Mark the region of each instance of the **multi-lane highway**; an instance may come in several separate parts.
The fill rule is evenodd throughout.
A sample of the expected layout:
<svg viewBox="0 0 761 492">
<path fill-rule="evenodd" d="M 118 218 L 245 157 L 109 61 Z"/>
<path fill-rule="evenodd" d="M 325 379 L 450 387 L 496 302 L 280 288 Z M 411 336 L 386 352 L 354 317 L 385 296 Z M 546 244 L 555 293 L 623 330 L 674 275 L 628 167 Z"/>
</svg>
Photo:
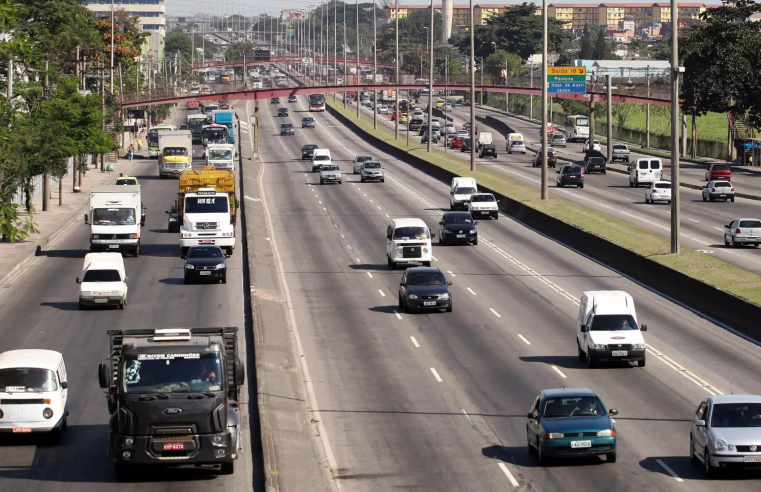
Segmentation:
<svg viewBox="0 0 761 492">
<path fill-rule="evenodd" d="M 729 485 L 706 481 L 702 472 L 688 461 L 689 422 L 699 402 L 709 394 L 760 392 L 761 349 L 704 318 L 509 219 L 479 222 L 479 246 L 434 246 L 434 263 L 453 283 L 453 313 L 401 314 L 397 311 L 397 292 L 402 272 L 386 268 L 384 231 L 391 217 L 420 217 L 435 231 L 442 210 L 448 207 L 448 187 L 367 145 L 329 115 L 312 113 L 318 120 L 317 129 L 300 129 L 300 119 L 307 114 L 306 100 L 301 96 L 288 117 L 275 117 L 278 105 L 260 105 L 260 156 L 264 163 L 264 190 L 273 225 L 273 244 L 278 248 L 298 330 L 309 365 L 316 402 L 334 457 L 334 472 L 344 490 L 579 490 L 670 490 L 686 486 L 702 492 Z M 526 448 L 526 412 L 541 388 L 589 387 L 620 412 L 617 418 L 619 457 L 614 465 L 595 459 L 541 466 Z M 647 323 L 648 363 L 645 368 L 618 366 L 590 369 L 578 360 L 575 346 L 576 318 L 581 291 L 620 289 L 633 294 L 641 322 Z M 345 174 L 343 184 L 321 186 L 308 161 L 301 161 L 300 147 L 309 142 L 328 149 Z M 355 154 L 371 154 L 386 167 L 386 183 L 362 183 L 350 171 Z M 295 122 L 296 136 L 277 136 L 280 122 Z M 735 490 L 755 490 L 757 481 L 730 481 Z"/>
<path fill-rule="evenodd" d="M 724 246 L 723 239 L 724 225 L 737 218 L 761 217 L 761 202 L 737 197 L 734 202 L 703 202 L 700 190 L 681 188 L 682 237 L 685 244 L 695 249 L 707 251 L 715 257 L 749 271 L 761 274 L 761 251 L 748 248 L 735 249 Z M 548 177 L 552 194 L 566 199 L 667 237 L 670 235 L 670 206 L 663 202 L 650 205 L 645 203 L 645 187 L 629 188 L 628 175 L 612 172 L 603 175 L 597 174 L 586 174 L 584 189 L 568 188 L 555 188 L 555 169 L 549 169 Z M 479 131 L 491 131 L 499 153 L 498 158 L 476 159 L 479 166 L 485 165 L 498 172 L 515 179 L 538 187 L 541 179 L 541 169 L 532 167 L 533 152 L 529 152 L 525 155 L 505 153 L 505 136 L 479 122 Z M 538 126 L 523 119 L 504 116 L 489 110 L 477 109 L 477 116 L 491 116 L 503 121 L 516 131 L 522 133 L 531 148 L 539 148 Z M 732 181 L 738 192 L 756 193 L 755 187 L 761 185 L 760 177 L 752 173 L 748 177 L 736 172 Z M 583 160 L 582 143 L 569 142 L 567 148 L 557 149 L 560 157 L 577 161 Z M 447 113 L 459 129 L 469 118 L 469 108 L 456 105 L 454 111 Z M 378 115 L 378 124 L 387 129 L 394 129 L 394 123 L 388 115 Z M 698 171 L 697 165 L 687 165 L 686 175 L 694 177 L 695 182 L 702 177 L 703 171 Z M 469 159 L 469 153 L 462 153 L 456 148 L 451 154 L 463 159 Z M 363 106 L 362 117 L 373 118 L 372 109 Z M 401 124 L 400 129 L 400 139 L 406 139 L 406 124 Z M 410 134 L 410 141 L 420 142 L 418 131 Z M 438 151 L 444 151 L 442 139 L 436 147 Z M 558 168 L 567 161 L 558 160 Z M 645 156 L 633 154 L 632 159 Z M 670 160 L 664 160 L 665 167 L 670 164 Z M 428 103 L 424 98 L 421 107 Z M 620 169 L 626 169 L 621 165 L 615 165 Z"/>
<path fill-rule="evenodd" d="M 178 181 L 159 179 L 156 159 L 137 162 L 132 174 L 140 179 L 143 201 L 147 209 L 147 222 L 143 231 L 140 258 L 126 257 L 124 261 L 129 283 L 129 304 L 125 310 L 78 310 L 78 289 L 74 279 L 82 276 L 83 259 L 89 248 L 89 228 L 78 217 L 58 241 L 48 247 L 0 291 L 0 343 L 2 349 L 43 348 L 62 352 L 66 363 L 69 383 L 68 430 L 59 444 L 50 444 L 41 436 L 15 438 L 4 433 L 0 451 L 0 491 L 125 491 L 206 490 L 210 487 L 228 491 L 252 491 L 252 447 L 249 436 L 248 387 L 243 389 L 244 454 L 236 463 L 235 475 L 216 476 L 205 471 L 177 470 L 135 475 L 134 483 L 116 483 L 113 466 L 107 456 L 109 415 L 104 395 L 98 384 L 97 371 L 99 362 L 109 355 L 108 329 L 238 326 L 240 338 L 245 336 L 243 306 L 242 248 L 238 245 L 233 256 L 227 260 L 228 280 L 226 284 L 183 285 L 183 262 L 180 258 L 177 233 L 167 233 L 167 211 L 177 197 Z M 176 113 L 175 124 L 183 123 L 186 111 Z M 193 165 L 198 168 L 203 162 L 197 159 Z M 245 339 L 239 345 L 245 350 Z"/>
</svg>

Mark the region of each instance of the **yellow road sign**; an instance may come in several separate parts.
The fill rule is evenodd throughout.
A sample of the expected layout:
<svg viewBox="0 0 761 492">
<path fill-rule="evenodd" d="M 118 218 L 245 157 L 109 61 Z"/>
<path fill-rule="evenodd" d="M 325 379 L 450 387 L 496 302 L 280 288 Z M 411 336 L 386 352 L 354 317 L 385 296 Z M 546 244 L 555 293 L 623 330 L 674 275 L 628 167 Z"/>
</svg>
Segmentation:
<svg viewBox="0 0 761 492">
<path fill-rule="evenodd" d="M 553 67 L 548 67 L 548 76 L 557 75 L 586 75 L 586 67 L 580 66 L 555 66 Z"/>
</svg>

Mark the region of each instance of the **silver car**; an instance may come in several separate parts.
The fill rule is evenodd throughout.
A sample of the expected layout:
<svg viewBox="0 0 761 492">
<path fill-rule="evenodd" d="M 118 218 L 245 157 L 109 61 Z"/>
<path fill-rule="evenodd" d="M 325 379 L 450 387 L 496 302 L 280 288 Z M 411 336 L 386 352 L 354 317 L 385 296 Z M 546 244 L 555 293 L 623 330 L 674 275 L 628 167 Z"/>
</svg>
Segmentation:
<svg viewBox="0 0 761 492">
<path fill-rule="evenodd" d="M 376 181 L 385 182 L 384 171 L 382 166 L 380 162 L 374 161 L 368 161 L 363 164 L 361 171 L 361 182 L 372 181 Z"/>
<path fill-rule="evenodd" d="M 372 156 L 366 155 L 357 155 L 354 160 L 353 165 L 353 174 L 361 174 L 362 166 L 365 162 L 374 160 Z"/>
<path fill-rule="evenodd" d="M 713 201 L 721 199 L 726 202 L 728 200 L 734 203 L 735 191 L 733 186 L 728 180 L 714 180 L 705 185 L 702 191 L 702 199 L 704 202 L 708 200 Z"/>
<path fill-rule="evenodd" d="M 724 226 L 724 240 L 725 246 L 737 247 L 746 244 L 752 244 L 757 249 L 761 243 L 761 220 L 752 218 L 741 218 L 735 220 Z"/>
<path fill-rule="evenodd" d="M 332 163 L 323 165 L 320 172 L 320 184 L 331 183 L 335 183 L 342 184 L 342 173 L 338 165 Z"/>
<path fill-rule="evenodd" d="M 761 396 L 751 395 L 720 395 L 709 397 L 702 401 L 693 416 L 690 437 L 690 456 L 693 463 L 703 466 L 707 476 L 715 475 L 717 471 L 729 468 L 761 468 Z"/>
</svg>

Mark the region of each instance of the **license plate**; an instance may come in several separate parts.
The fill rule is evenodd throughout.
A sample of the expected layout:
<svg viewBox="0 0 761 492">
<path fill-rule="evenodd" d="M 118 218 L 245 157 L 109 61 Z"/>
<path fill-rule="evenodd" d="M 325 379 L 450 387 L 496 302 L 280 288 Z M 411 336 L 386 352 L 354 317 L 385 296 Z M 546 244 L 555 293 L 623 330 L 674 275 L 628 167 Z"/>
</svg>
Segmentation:
<svg viewBox="0 0 761 492">
<path fill-rule="evenodd" d="M 761 462 L 761 456 L 745 456 L 743 459 L 744 462 Z M 15 428 L 14 431 L 15 433 Z"/>
<path fill-rule="evenodd" d="M 486 211 L 481 211 L 478 213 L 483 214 L 487 214 L 490 212 Z"/>
<path fill-rule="evenodd" d="M 463 234 L 459 234 L 455 236 L 458 238 L 464 238 L 467 236 Z"/>
<path fill-rule="evenodd" d="M 587 440 L 583 441 L 572 441 L 571 443 L 571 447 L 574 448 L 591 448 L 592 445 L 591 440 Z"/>
<path fill-rule="evenodd" d="M 119 247 L 119 245 L 117 244 L 112 244 L 108 246 L 111 249 L 118 249 Z"/>
<path fill-rule="evenodd" d="M 30 427 L 14 427 L 12 430 L 13 433 L 30 433 L 32 432 L 32 428 Z"/>
<path fill-rule="evenodd" d="M 612 351 L 612 356 L 616 357 L 621 356 L 627 356 L 629 352 L 625 351 Z"/>
<path fill-rule="evenodd" d="M 212 239 L 207 239 L 205 240 L 199 240 L 199 244 L 213 244 L 214 242 L 214 240 Z"/>
<path fill-rule="evenodd" d="M 199 275 L 206 276 L 211 275 L 211 272 L 209 271 L 202 271 L 198 273 L 201 274 Z"/>
<path fill-rule="evenodd" d="M 101 304 L 106 303 L 107 301 L 107 299 L 94 299 L 94 303 Z"/>
<path fill-rule="evenodd" d="M 162 449 L 166 451 L 183 450 L 185 449 L 185 444 L 183 443 L 163 443 Z"/>
<path fill-rule="evenodd" d="M 424 306 L 435 306 L 437 304 L 436 301 L 424 301 Z"/>
</svg>

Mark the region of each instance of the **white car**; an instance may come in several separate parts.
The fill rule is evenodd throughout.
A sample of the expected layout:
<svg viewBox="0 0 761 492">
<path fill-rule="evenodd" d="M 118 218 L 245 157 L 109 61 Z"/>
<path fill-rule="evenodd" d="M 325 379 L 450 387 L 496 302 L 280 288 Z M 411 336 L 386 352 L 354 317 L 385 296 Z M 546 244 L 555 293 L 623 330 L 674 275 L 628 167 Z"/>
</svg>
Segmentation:
<svg viewBox="0 0 761 492">
<path fill-rule="evenodd" d="M 450 103 L 446 103 L 444 107 L 444 110 L 448 112 L 453 111 L 454 109 L 453 105 Z"/>
<path fill-rule="evenodd" d="M 671 182 L 663 181 L 658 181 L 651 184 L 645 191 L 645 199 L 646 203 L 654 203 L 657 201 L 665 201 L 670 204 L 672 199 L 671 188 Z"/>
<path fill-rule="evenodd" d="M 499 215 L 498 204 L 499 200 L 497 200 L 492 193 L 476 193 L 471 195 L 471 199 L 468 203 L 468 210 L 476 221 L 479 218 L 487 217 L 487 216 L 497 220 Z"/>
<path fill-rule="evenodd" d="M 461 138 L 467 138 L 471 135 L 470 134 L 467 130 L 461 129 L 456 132 L 456 135 Z"/>
<path fill-rule="evenodd" d="M 592 150 L 600 152 L 601 150 L 601 146 L 599 140 L 594 140 L 592 144 Z M 586 140 L 583 148 L 583 152 L 588 152 L 590 148 L 590 139 Z"/>
<path fill-rule="evenodd" d="M 380 105 L 377 110 L 378 114 L 388 114 L 388 107 L 385 105 Z"/>
<path fill-rule="evenodd" d="M 453 122 L 449 122 L 449 120 L 445 125 L 445 131 L 447 134 L 452 133 L 452 134 L 456 134 L 456 130 L 455 125 Z"/>
<path fill-rule="evenodd" d="M 734 220 L 725 226 L 724 237 L 725 246 L 737 247 L 746 244 L 752 244 L 757 249 L 761 243 L 761 220 L 752 218 L 741 218 Z"/>
</svg>

